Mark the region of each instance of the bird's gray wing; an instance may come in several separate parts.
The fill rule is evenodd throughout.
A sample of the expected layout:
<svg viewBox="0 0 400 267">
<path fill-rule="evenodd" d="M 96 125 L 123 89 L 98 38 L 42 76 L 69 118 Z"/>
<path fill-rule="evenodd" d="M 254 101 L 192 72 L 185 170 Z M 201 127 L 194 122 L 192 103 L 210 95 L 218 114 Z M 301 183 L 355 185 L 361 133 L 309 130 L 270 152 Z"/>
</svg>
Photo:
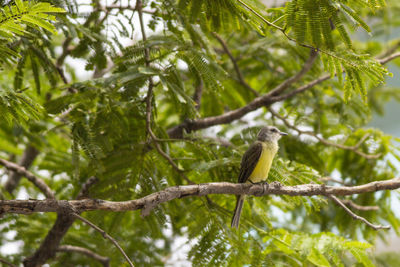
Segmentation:
<svg viewBox="0 0 400 267">
<path fill-rule="evenodd" d="M 241 165 L 240 173 L 238 178 L 238 182 L 241 183 L 245 183 L 255 168 L 258 161 L 261 155 L 263 147 L 261 142 L 254 142 L 244 154 L 242 158 Z"/>
</svg>

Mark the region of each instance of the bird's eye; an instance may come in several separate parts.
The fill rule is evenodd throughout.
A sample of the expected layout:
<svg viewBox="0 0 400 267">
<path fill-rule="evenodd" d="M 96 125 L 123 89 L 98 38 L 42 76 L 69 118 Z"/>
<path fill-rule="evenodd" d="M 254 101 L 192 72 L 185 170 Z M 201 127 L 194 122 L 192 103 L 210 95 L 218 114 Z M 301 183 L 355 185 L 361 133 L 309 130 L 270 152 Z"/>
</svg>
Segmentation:
<svg viewBox="0 0 400 267">
<path fill-rule="evenodd" d="M 274 128 L 270 130 L 273 132 L 277 132 L 277 129 Z"/>
</svg>

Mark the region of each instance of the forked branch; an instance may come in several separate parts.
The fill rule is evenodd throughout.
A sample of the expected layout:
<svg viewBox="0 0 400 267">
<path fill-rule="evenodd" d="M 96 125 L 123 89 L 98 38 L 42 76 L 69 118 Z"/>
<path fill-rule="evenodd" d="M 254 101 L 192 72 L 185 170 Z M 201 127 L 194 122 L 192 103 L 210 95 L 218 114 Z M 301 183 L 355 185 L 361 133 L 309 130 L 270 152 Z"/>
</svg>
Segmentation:
<svg viewBox="0 0 400 267">
<path fill-rule="evenodd" d="M 364 218 L 354 213 L 339 199 L 336 196 L 332 195 L 328 195 L 328 198 L 332 199 L 335 203 L 342 207 L 351 217 L 357 220 L 359 220 L 363 222 L 370 227 L 371 227 L 375 230 L 384 229 L 388 229 L 392 228 L 390 226 L 386 226 L 378 225 L 373 224 Z"/>
</svg>

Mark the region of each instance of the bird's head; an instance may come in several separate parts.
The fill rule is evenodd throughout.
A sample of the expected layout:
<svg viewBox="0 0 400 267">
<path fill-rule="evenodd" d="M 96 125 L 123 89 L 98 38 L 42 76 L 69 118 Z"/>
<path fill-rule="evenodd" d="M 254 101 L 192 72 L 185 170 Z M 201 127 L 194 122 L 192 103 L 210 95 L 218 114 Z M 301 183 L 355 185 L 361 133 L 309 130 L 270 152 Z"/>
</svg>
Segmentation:
<svg viewBox="0 0 400 267">
<path fill-rule="evenodd" d="M 287 135 L 288 134 L 280 131 L 280 130 L 273 126 L 264 126 L 259 132 L 257 138 L 257 140 L 264 142 L 277 142 L 283 135 Z"/>
</svg>

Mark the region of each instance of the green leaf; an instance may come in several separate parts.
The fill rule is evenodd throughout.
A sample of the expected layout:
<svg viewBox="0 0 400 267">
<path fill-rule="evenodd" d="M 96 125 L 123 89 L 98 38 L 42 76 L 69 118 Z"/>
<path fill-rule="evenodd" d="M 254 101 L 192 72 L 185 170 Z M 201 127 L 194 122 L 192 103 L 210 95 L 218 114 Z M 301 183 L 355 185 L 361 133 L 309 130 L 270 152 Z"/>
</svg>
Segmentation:
<svg viewBox="0 0 400 267">
<path fill-rule="evenodd" d="M 312 248 L 310 252 L 307 257 L 307 261 L 308 260 L 315 265 L 321 267 L 329 267 L 331 266 L 329 262 L 324 255 L 315 248 Z"/>
</svg>

